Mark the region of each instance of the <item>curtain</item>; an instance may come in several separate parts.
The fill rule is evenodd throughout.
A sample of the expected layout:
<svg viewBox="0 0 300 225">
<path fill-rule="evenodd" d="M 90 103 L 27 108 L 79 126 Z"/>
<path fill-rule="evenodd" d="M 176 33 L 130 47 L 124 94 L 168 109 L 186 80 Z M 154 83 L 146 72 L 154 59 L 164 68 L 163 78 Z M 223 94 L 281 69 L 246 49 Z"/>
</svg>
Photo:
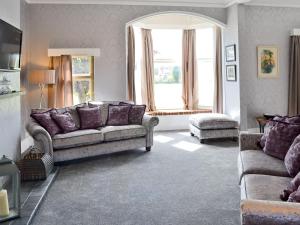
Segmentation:
<svg viewBox="0 0 300 225">
<path fill-rule="evenodd" d="M 56 83 L 53 85 L 49 85 L 48 92 L 48 107 L 53 108 L 57 108 L 69 106 L 73 105 L 73 99 L 72 76 L 72 57 L 69 55 L 64 55 L 56 57 L 51 57 L 50 60 L 50 69 L 54 69 L 56 72 L 55 71 L 56 77 Z"/>
<path fill-rule="evenodd" d="M 135 42 L 134 31 L 132 26 L 129 26 L 128 29 L 128 33 L 127 42 L 128 46 L 127 47 L 128 51 L 127 60 L 127 88 L 128 100 L 135 102 L 136 102 L 135 91 Z"/>
<path fill-rule="evenodd" d="M 292 116 L 300 114 L 300 62 L 300 36 L 291 36 L 290 43 L 290 55 L 289 76 L 289 87 L 288 106 L 288 113 L 291 117 Z"/>
<path fill-rule="evenodd" d="M 142 101 L 147 107 L 147 111 L 155 111 L 156 109 L 155 105 L 154 92 L 154 69 L 153 48 L 153 43 L 152 39 L 151 30 L 147 29 L 141 29 L 142 37 L 142 75 L 141 79 L 142 89 Z"/>
<path fill-rule="evenodd" d="M 182 45 L 183 51 L 182 50 L 183 58 L 182 57 L 183 63 L 182 67 L 183 75 L 183 91 L 182 96 L 184 104 L 184 109 L 188 110 L 197 109 L 198 107 L 198 80 L 197 67 L 196 44 L 196 31 L 194 30 L 184 30 L 183 33 L 183 41 Z"/>
<path fill-rule="evenodd" d="M 220 27 L 216 27 L 216 45 L 215 51 L 216 49 L 215 56 L 215 68 L 214 87 L 214 91 L 213 108 L 213 112 L 216 113 L 223 113 L 223 94 L 222 75 L 222 32 Z"/>
</svg>

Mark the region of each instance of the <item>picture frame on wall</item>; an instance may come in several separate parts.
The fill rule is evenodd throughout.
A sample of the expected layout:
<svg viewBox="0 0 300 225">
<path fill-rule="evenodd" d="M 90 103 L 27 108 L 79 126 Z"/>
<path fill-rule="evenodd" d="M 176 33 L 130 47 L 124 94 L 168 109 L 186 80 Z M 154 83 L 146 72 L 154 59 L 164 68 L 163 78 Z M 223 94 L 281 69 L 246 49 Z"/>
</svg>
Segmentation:
<svg viewBox="0 0 300 225">
<path fill-rule="evenodd" d="M 225 49 L 225 54 L 226 62 L 235 62 L 236 60 L 236 45 L 234 44 L 232 45 L 226 46 Z"/>
<path fill-rule="evenodd" d="M 274 46 L 258 46 L 257 48 L 258 72 L 258 78 L 262 78 L 266 79 L 271 78 L 269 79 L 279 78 L 279 51 L 278 47 Z"/>
<path fill-rule="evenodd" d="M 236 72 L 237 72 L 236 67 L 236 65 L 227 65 L 226 68 L 226 80 L 229 81 L 237 81 L 237 77 Z"/>
</svg>

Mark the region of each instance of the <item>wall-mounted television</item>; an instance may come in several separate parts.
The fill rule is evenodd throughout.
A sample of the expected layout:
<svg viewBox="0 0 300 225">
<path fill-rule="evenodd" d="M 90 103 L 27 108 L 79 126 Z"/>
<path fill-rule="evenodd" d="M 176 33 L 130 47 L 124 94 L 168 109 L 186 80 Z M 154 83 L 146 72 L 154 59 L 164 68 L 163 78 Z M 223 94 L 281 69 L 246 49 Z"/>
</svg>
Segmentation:
<svg viewBox="0 0 300 225">
<path fill-rule="evenodd" d="M 22 31 L 15 27 L 0 19 L 0 71 L 16 71 L 20 70 L 21 46 L 22 42 Z"/>
</svg>

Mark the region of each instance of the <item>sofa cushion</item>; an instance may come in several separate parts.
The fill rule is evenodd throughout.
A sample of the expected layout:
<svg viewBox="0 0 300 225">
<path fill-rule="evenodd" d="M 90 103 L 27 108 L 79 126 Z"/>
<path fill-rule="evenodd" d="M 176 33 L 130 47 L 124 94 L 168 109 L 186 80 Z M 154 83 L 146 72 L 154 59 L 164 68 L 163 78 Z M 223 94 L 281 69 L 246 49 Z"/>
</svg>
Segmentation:
<svg viewBox="0 0 300 225">
<path fill-rule="evenodd" d="M 239 153 L 239 173 L 241 179 L 243 175 L 248 174 L 260 174 L 278 176 L 282 176 L 289 177 L 289 175 L 286 169 L 283 161 L 273 157 L 265 154 L 263 151 L 259 150 L 246 150 Z"/>
<path fill-rule="evenodd" d="M 100 114 L 100 108 L 98 107 L 91 108 L 87 107 L 77 107 L 76 109 L 79 115 L 80 119 L 80 129 L 95 129 L 99 127 L 104 125 L 102 122 Z"/>
<path fill-rule="evenodd" d="M 272 176 L 266 175 L 252 174 L 248 174 L 243 177 L 241 184 L 241 194 L 242 198 L 247 199 L 263 200 L 274 201 L 281 201 L 280 196 L 280 194 L 284 188 L 288 185 L 291 179 L 291 178 L 286 177 Z"/>
<path fill-rule="evenodd" d="M 294 191 L 298 191 L 297 190 L 300 185 L 300 171 L 290 182 L 288 186 L 283 190 L 280 196 L 281 200 L 286 201 L 287 201 L 291 193 L 296 192 Z"/>
<path fill-rule="evenodd" d="M 100 114 L 102 122 L 102 124 L 106 125 L 105 124 L 107 123 L 108 113 L 108 108 L 109 104 L 108 103 L 94 102 L 90 102 L 88 103 L 89 107 L 93 108 L 94 107 L 99 107 L 100 109 Z"/>
<path fill-rule="evenodd" d="M 200 129 L 227 129 L 234 128 L 238 127 L 238 122 L 232 119 L 228 116 L 223 114 L 213 113 L 203 113 L 199 114 L 195 114 L 190 116 L 189 119 L 190 123 Z"/>
<path fill-rule="evenodd" d="M 107 125 L 110 126 L 115 126 L 128 125 L 129 120 L 129 111 L 131 106 L 129 105 L 109 105 L 108 110 L 108 114 Z"/>
<path fill-rule="evenodd" d="M 50 109 L 50 110 L 42 112 L 38 112 L 32 111 L 31 116 L 34 119 L 44 128 L 45 128 L 50 135 L 52 137 L 57 134 L 62 132 L 62 130 L 60 128 L 52 118 L 50 114 L 57 111 L 54 109 Z"/>
<path fill-rule="evenodd" d="M 285 157 L 284 162 L 287 169 L 287 170 L 292 177 L 296 176 L 297 174 L 300 170 L 300 135 L 298 135 L 295 139 L 293 143 L 290 147 Z"/>
<path fill-rule="evenodd" d="M 77 130 L 78 130 L 74 121 L 73 118 L 69 112 L 64 112 L 66 113 L 51 113 L 51 117 L 57 124 L 62 130 L 65 133 L 71 132 Z"/>
<path fill-rule="evenodd" d="M 129 118 L 128 120 L 129 124 L 134 124 L 141 125 L 142 123 L 143 117 L 145 113 L 146 107 L 146 105 L 140 105 L 130 104 L 126 102 L 120 102 L 119 105 L 129 105 L 131 106 L 129 112 Z"/>
<path fill-rule="evenodd" d="M 83 104 L 80 104 L 73 106 L 65 108 L 66 111 L 70 113 L 75 123 L 77 128 L 79 129 L 80 127 L 80 118 L 76 109 L 78 107 L 87 107 L 87 104 L 85 103 L 81 103 Z"/>
<path fill-rule="evenodd" d="M 264 146 L 263 150 L 265 153 L 280 159 L 284 160 L 285 156 L 288 151 L 294 140 L 300 133 L 300 124 L 293 124 L 282 122 L 276 122 L 276 124 L 270 129 L 268 137 L 266 138 L 265 147 Z"/>
<path fill-rule="evenodd" d="M 147 132 L 145 127 L 140 125 L 127 125 L 125 126 L 107 126 L 99 129 L 102 133 L 104 137 L 104 141 L 114 141 L 127 139 L 141 137 L 145 136 Z"/>
<path fill-rule="evenodd" d="M 53 137 L 53 149 L 57 150 L 59 149 L 63 149 L 75 147 L 83 146 L 100 143 L 104 140 L 103 134 L 99 130 L 93 129 L 88 129 L 86 130 L 79 130 L 72 132 L 64 134 L 58 134 Z"/>
</svg>

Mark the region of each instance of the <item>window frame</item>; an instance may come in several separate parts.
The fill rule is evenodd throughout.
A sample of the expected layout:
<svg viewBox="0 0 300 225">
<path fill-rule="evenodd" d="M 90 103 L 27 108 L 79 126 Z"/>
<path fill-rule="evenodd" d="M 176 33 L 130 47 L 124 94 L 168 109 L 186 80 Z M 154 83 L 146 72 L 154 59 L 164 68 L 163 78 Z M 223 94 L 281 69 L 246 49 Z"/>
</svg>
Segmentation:
<svg viewBox="0 0 300 225">
<path fill-rule="evenodd" d="M 93 101 L 95 99 L 94 90 L 95 89 L 94 84 L 94 65 L 95 59 L 94 61 L 94 56 L 76 55 L 72 55 L 72 60 L 74 56 L 75 57 L 87 57 L 89 58 L 90 70 L 90 74 L 88 75 L 83 74 L 75 75 L 72 72 L 72 88 L 73 94 L 74 92 L 73 87 L 74 81 L 79 80 L 85 80 L 90 79 L 91 81 L 91 89 L 90 94 L 91 92 L 91 96 L 90 100 Z M 74 94 L 73 95 L 73 102 L 74 100 Z M 73 65 L 72 66 L 73 68 Z"/>
</svg>

